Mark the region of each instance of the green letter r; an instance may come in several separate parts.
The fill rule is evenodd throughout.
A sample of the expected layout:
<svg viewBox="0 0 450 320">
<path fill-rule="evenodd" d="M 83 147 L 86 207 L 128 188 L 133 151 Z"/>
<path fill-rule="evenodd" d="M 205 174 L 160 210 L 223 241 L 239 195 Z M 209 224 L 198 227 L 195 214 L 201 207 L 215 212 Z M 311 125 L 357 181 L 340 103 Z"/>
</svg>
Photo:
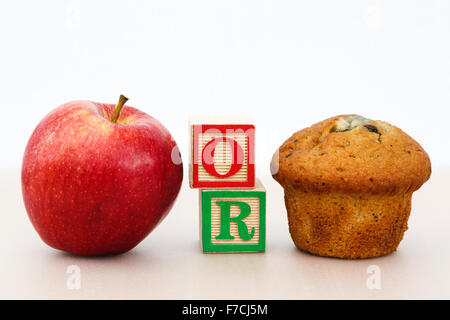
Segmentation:
<svg viewBox="0 0 450 320">
<path fill-rule="evenodd" d="M 216 201 L 216 204 L 220 206 L 220 234 L 215 239 L 227 240 L 231 240 L 235 237 L 231 235 L 230 230 L 231 222 L 235 222 L 237 224 L 239 236 L 242 239 L 247 241 L 254 237 L 255 230 L 254 226 L 249 234 L 247 225 L 242 220 L 249 216 L 251 212 L 251 208 L 249 204 L 243 201 Z M 231 217 L 231 205 L 239 206 L 240 210 L 240 214 L 235 217 Z"/>
</svg>

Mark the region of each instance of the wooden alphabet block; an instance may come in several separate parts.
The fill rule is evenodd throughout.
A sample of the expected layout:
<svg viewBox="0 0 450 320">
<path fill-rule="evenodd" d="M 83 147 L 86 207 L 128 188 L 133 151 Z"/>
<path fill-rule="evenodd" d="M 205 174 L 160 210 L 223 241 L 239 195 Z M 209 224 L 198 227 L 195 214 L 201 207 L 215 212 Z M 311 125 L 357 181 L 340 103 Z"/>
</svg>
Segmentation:
<svg viewBox="0 0 450 320">
<path fill-rule="evenodd" d="M 203 189 L 199 190 L 200 198 L 200 219 L 201 243 L 203 252 L 208 253 L 243 252 L 261 252 L 265 251 L 265 238 L 266 192 L 261 182 L 257 180 L 255 188 L 231 189 Z"/>
<path fill-rule="evenodd" d="M 245 187 L 250 188 L 255 186 L 255 126 L 249 121 L 244 119 L 228 118 L 206 119 L 208 118 L 199 118 L 190 121 L 191 148 L 190 167 L 190 184 L 191 188 L 227 188 Z"/>
</svg>

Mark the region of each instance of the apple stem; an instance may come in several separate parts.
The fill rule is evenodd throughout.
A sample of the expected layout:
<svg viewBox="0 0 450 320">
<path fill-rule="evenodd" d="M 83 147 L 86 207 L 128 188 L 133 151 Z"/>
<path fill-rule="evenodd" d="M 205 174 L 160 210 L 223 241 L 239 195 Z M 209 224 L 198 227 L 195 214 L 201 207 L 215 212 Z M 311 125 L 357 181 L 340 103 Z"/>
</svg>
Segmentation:
<svg viewBox="0 0 450 320">
<path fill-rule="evenodd" d="M 113 115 L 111 119 L 111 120 L 113 123 L 117 123 L 119 117 L 122 109 L 125 104 L 128 100 L 129 99 L 125 96 L 121 94 L 119 98 L 119 100 L 115 107 Z"/>
</svg>

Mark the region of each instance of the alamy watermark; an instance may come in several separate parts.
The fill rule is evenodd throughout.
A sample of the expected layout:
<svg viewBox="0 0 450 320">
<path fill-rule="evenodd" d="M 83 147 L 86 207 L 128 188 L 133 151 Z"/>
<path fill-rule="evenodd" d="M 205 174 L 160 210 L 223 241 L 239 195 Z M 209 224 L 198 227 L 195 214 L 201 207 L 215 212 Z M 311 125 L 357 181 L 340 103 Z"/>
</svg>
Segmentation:
<svg viewBox="0 0 450 320">
<path fill-rule="evenodd" d="M 72 290 L 79 290 L 81 287 L 81 270 L 79 266 L 75 265 L 69 265 L 66 270 L 66 273 L 69 274 L 69 275 L 66 281 L 66 285 L 67 289 Z"/>
<path fill-rule="evenodd" d="M 381 288 L 381 270 L 379 266 L 375 265 L 370 265 L 369 267 L 368 265 L 366 272 L 371 275 L 367 278 L 366 283 L 367 289 L 372 290 L 380 290 Z"/>
</svg>

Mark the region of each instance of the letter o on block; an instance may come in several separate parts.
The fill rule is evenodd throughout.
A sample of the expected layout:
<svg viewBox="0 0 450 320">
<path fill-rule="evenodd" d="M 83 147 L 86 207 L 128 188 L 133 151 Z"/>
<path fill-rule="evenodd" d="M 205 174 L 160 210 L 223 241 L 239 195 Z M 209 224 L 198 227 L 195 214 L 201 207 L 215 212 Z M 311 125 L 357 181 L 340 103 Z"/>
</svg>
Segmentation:
<svg viewBox="0 0 450 320">
<path fill-rule="evenodd" d="M 244 151 L 240 145 L 237 141 L 231 138 L 225 137 L 218 137 L 211 140 L 206 144 L 202 151 L 202 164 L 205 170 L 211 175 L 220 178 L 225 178 L 230 177 L 234 175 L 242 168 L 245 158 Z M 214 162 L 214 156 L 217 145 L 221 142 L 227 142 L 230 147 L 231 156 L 230 157 L 231 161 L 229 170 L 224 174 L 217 172 Z"/>
<path fill-rule="evenodd" d="M 219 188 L 242 187 L 252 188 L 255 184 L 254 152 L 255 136 L 255 129 L 254 125 L 248 124 L 191 124 L 191 140 L 192 148 L 191 152 L 190 177 L 190 186 L 193 188 Z"/>
</svg>

